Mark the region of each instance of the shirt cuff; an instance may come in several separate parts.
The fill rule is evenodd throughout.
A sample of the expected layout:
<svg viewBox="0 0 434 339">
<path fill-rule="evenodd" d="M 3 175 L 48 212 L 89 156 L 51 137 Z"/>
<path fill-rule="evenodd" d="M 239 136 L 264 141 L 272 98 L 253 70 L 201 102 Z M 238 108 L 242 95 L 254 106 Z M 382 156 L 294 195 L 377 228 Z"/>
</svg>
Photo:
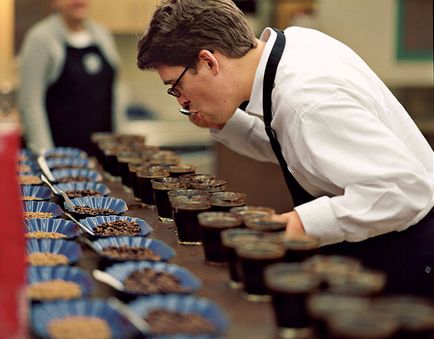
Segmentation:
<svg viewBox="0 0 434 339">
<path fill-rule="evenodd" d="M 323 196 L 312 201 L 295 207 L 295 210 L 298 214 L 303 224 L 306 234 L 315 237 L 320 240 L 320 246 L 341 242 L 344 240 L 344 235 L 339 226 L 338 227 L 338 222 L 332 210 L 329 197 Z"/>
</svg>

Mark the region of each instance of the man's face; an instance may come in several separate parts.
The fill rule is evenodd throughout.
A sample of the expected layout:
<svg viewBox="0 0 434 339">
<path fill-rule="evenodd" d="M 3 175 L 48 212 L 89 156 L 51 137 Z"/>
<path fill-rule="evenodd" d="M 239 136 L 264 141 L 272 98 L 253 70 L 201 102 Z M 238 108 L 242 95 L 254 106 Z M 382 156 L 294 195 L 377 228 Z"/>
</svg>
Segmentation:
<svg viewBox="0 0 434 339">
<path fill-rule="evenodd" d="M 55 8 L 66 18 L 72 20 L 82 20 L 86 18 L 88 14 L 89 0 L 55 0 Z"/>
<path fill-rule="evenodd" d="M 237 106 L 230 103 L 231 96 L 226 90 L 223 84 L 221 74 L 217 74 L 211 70 L 205 63 L 198 62 L 196 70 L 188 69 L 175 87 L 181 95 L 175 98 L 181 106 L 188 109 L 194 113 L 199 112 L 213 122 L 220 124 L 227 122 L 233 114 Z M 160 66 L 155 68 L 164 84 L 171 86 L 175 83 L 186 67 L 178 66 Z"/>
</svg>

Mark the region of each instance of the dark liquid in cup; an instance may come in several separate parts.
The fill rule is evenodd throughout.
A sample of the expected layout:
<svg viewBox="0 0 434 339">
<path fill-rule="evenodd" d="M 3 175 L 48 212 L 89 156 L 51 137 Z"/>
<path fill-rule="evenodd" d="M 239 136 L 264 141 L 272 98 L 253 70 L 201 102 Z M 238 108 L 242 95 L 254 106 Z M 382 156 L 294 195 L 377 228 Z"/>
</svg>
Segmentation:
<svg viewBox="0 0 434 339">
<path fill-rule="evenodd" d="M 129 180 L 131 184 L 131 189 L 132 187 L 134 197 L 138 199 L 139 199 L 139 188 L 137 178 L 137 170 L 139 169 L 132 165 L 129 165 Z"/>
<path fill-rule="evenodd" d="M 230 281 L 231 287 L 237 288 L 241 283 L 241 276 L 239 264 L 239 259 L 236 251 L 236 247 L 241 244 L 260 239 L 260 233 L 252 230 L 237 228 L 239 229 L 231 229 L 223 231 L 221 235 L 223 251 L 225 252 L 225 254 L 228 266 L 228 270 Z"/>
<path fill-rule="evenodd" d="M 119 176 L 119 174 L 117 164 L 117 155 L 114 153 L 110 153 L 106 154 L 106 171 L 112 175 L 113 176 Z"/>
<path fill-rule="evenodd" d="M 398 296 L 387 296 L 375 298 L 373 304 L 374 309 L 378 310 L 382 313 L 391 315 L 396 319 L 400 319 L 401 321 L 400 327 L 397 332 L 393 337 L 395 339 L 430 339 L 434 338 L 434 303 L 432 299 L 416 296 Z"/>
<path fill-rule="evenodd" d="M 199 221 L 202 231 L 202 237 L 204 253 L 206 262 L 210 263 L 219 264 L 225 263 L 227 260 L 226 255 L 226 251 L 224 250 L 221 238 L 221 234 L 224 230 L 241 226 L 241 220 L 236 216 L 229 213 L 222 213 L 214 212 L 212 213 L 206 213 L 199 215 Z"/>
<path fill-rule="evenodd" d="M 374 297 L 380 293 L 385 285 L 386 277 L 384 272 L 362 269 L 363 270 L 342 274 L 330 274 L 327 278 L 328 291 L 336 294 L 353 295 L 357 296 Z"/>
<path fill-rule="evenodd" d="M 312 324 L 306 305 L 308 296 L 313 293 L 319 288 L 320 280 L 315 274 L 303 271 L 300 265 L 294 264 L 278 264 L 267 267 L 266 271 L 266 285 L 272 297 L 272 305 L 277 325 L 279 328 L 292 329 L 310 328 Z"/>
<path fill-rule="evenodd" d="M 247 299 L 253 301 L 266 301 L 270 300 L 267 287 L 266 287 L 263 275 L 264 270 L 267 266 L 283 260 L 284 250 L 282 246 L 269 242 L 258 241 L 237 247 L 237 254 L 239 257 L 242 276 L 242 280 Z"/>
<path fill-rule="evenodd" d="M 319 253 L 319 242 L 315 238 L 307 236 L 302 236 L 292 239 L 284 240 L 283 245 L 285 248 L 285 262 L 301 262 Z"/>
<path fill-rule="evenodd" d="M 202 238 L 201 229 L 198 222 L 197 215 L 202 212 L 208 211 L 210 208 L 210 204 L 205 204 L 195 207 L 173 208 L 173 216 L 175 224 L 177 229 L 178 237 L 178 243 L 186 245 L 197 245 L 202 243 Z"/>
<path fill-rule="evenodd" d="M 246 194 L 242 193 L 234 192 L 216 192 L 211 194 L 211 199 L 212 211 L 221 212 L 228 212 L 231 208 L 243 206 L 245 205 Z"/>
<path fill-rule="evenodd" d="M 318 338 L 328 338 L 327 321 L 332 314 L 342 312 L 348 313 L 355 312 L 367 312 L 371 302 L 369 298 L 365 298 L 353 296 L 341 295 L 337 295 L 333 293 L 319 292 L 320 293 L 315 293 L 309 296 L 306 303 L 307 310 L 312 323 L 314 331 Z"/>
<path fill-rule="evenodd" d="M 99 142 L 98 145 L 98 149 L 97 158 L 105 172 L 108 172 L 107 156 L 110 152 L 109 150 L 115 146 L 115 142 L 113 141 L 107 142 L 109 141 L 105 142 Z"/>
<path fill-rule="evenodd" d="M 395 335 L 399 326 L 399 321 L 390 315 L 371 309 L 366 312 L 350 312 L 335 314 L 327 320 L 327 326 L 328 338 L 346 339 L 361 338 L 374 338 L 378 339 L 397 338 L 402 338 L 398 335 Z M 417 339 L 421 337 L 412 336 L 410 337 L 405 337 L 405 339 Z M 433 338 L 431 336 L 426 338 Z"/>
<path fill-rule="evenodd" d="M 119 164 L 121 175 L 121 181 L 125 186 L 132 187 L 132 183 L 130 179 L 130 176 L 128 168 L 128 163 L 123 162 L 119 163 Z"/>
<path fill-rule="evenodd" d="M 243 221 L 243 227 L 247 227 L 245 225 L 245 221 L 249 219 L 265 217 L 275 213 L 275 210 L 271 208 L 260 206 L 256 206 L 244 205 L 246 206 L 235 207 L 230 209 L 230 212 L 234 213 L 240 216 Z"/>
<path fill-rule="evenodd" d="M 269 217 L 263 217 L 261 218 L 247 218 L 244 222 L 247 228 L 261 232 L 269 233 L 278 232 L 284 232 L 286 228 L 286 224 L 281 222 L 272 221 Z"/>
<path fill-rule="evenodd" d="M 171 178 L 172 177 L 179 177 L 183 175 L 194 174 L 196 170 L 196 167 L 192 165 L 175 165 L 173 166 L 169 166 L 169 170 Z"/>
<path fill-rule="evenodd" d="M 180 189 L 184 189 L 187 187 L 179 178 L 166 177 L 162 178 L 158 178 L 151 181 L 153 191 L 154 195 L 155 203 L 158 215 L 161 221 L 172 221 L 172 206 L 169 197 L 168 192 Z"/>
<path fill-rule="evenodd" d="M 151 181 L 152 179 L 151 177 L 147 177 L 137 176 L 137 188 L 138 198 L 140 198 L 143 203 L 147 205 L 154 205 L 155 203 L 152 187 Z"/>
<path fill-rule="evenodd" d="M 137 190 L 138 196 L 144 204 L 149 205 L 154 205 L 155 203 L 153 191 L 152 184 L 151 180 L 154 179 L 167 177 L 169 173 L 168 170 L 160 166 L 154 166 L 141 170 L 136 173 L 137 179 L 136 178 L 137 184 Z"/>
<path fill-rule="evenodd" d="M 153 188 L 153 191 L 155 203 L 157 210 L 158 216 L 162 218 L 171 219 L 172 217 L 172 208 L 168 195 L 169 190 L 163 189 L 159 189 Z"/>
<path fill-rule="evenodd" d="M 118 161 L 118 168 L 121 178 L 122 183 L 126 186 L 131 187 L 133 186 L 133 182 L 132 182 L 129 168 L 129 164 L 132 163 L 141 163 L 145 162 L 142 159 L 138 158 L 119 158 Z"/>
<path fill-rule="evenodd" d="M 178 172 L 170 172 L 170 176 L 173 177 L 180 177 L 181 175 L 188 174 L 194 174 L 195 172 L 193 169 L 192 171 Z"/>
</svg>

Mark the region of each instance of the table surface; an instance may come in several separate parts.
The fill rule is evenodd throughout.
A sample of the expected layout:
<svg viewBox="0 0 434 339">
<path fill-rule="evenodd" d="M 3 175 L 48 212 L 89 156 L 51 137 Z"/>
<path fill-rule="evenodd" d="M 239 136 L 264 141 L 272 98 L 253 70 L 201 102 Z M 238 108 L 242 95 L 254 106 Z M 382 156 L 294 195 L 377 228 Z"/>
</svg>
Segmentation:
<svg viewBox="0 0 434 339">
<path fill-rule="evenodd" d="M 225 311 L 230 322 L 230 326 L 226 338 L 237 338 L 262 339 L 274 337 L 275 329 L 271 303 L 255 303 L 244 300 L 240 295 L 239 291 L 228 287 L 228 273 L 226 267 L 218 267 L 205 264 L 202 246 L 187 246 L 179 245 L 174 230 L 176 226 L 172 223 L 161 223 L 152 207 L 144 207 L 136 201 L 132 193 L 127 191 L 120 182 L 105 180 L 104 182 L 112 191 L 111 196 L 125 200 L 128 206 L 128 210 L 125 215 L 144 219 L 154 228 L 149 238 L 162 240 L 175 250 L 176 256 L 169 262 L 185 267 L 202 280 L 202 287 L 197 291 L 196 295 L 207 298 L 216 303 Z M 87 247 L 83 246 L 83 255 L 78 265 L 90 273 L 97 265 L 97 255 Z M 92 297 L 107 297 L 112 293 L 112 289 L 103 283 L 97 282 Z"/>
</svg>

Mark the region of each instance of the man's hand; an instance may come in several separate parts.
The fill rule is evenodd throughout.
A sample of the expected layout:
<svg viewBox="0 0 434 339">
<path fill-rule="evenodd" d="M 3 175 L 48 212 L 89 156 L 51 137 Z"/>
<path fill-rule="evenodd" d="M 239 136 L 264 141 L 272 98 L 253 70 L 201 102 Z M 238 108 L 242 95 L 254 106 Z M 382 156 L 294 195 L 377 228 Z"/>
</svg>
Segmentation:
<svg viewBox="0 0 434 339">
<path fill-rule="evenodd" d="M 190 121 L 194 124 L 199 127 L 206 128 L 222 129 L 224 126 L 224 124 L 219 124 L 212 122 L 210 118 L 198 112 L 195 113 L 191 113 L 189 116 Z"/>
<path fill-rule="evenodd" d="M 286 229 L 285 236 L 288 238 L 305 234 L 305 231 L 302 223 L 296 211 L 291 211 L 291 212 L 280 214 L 273 215 L 273 220 L 280 222 L 285 222 L 287 226 L 286 225 Z"/>
</svg>

